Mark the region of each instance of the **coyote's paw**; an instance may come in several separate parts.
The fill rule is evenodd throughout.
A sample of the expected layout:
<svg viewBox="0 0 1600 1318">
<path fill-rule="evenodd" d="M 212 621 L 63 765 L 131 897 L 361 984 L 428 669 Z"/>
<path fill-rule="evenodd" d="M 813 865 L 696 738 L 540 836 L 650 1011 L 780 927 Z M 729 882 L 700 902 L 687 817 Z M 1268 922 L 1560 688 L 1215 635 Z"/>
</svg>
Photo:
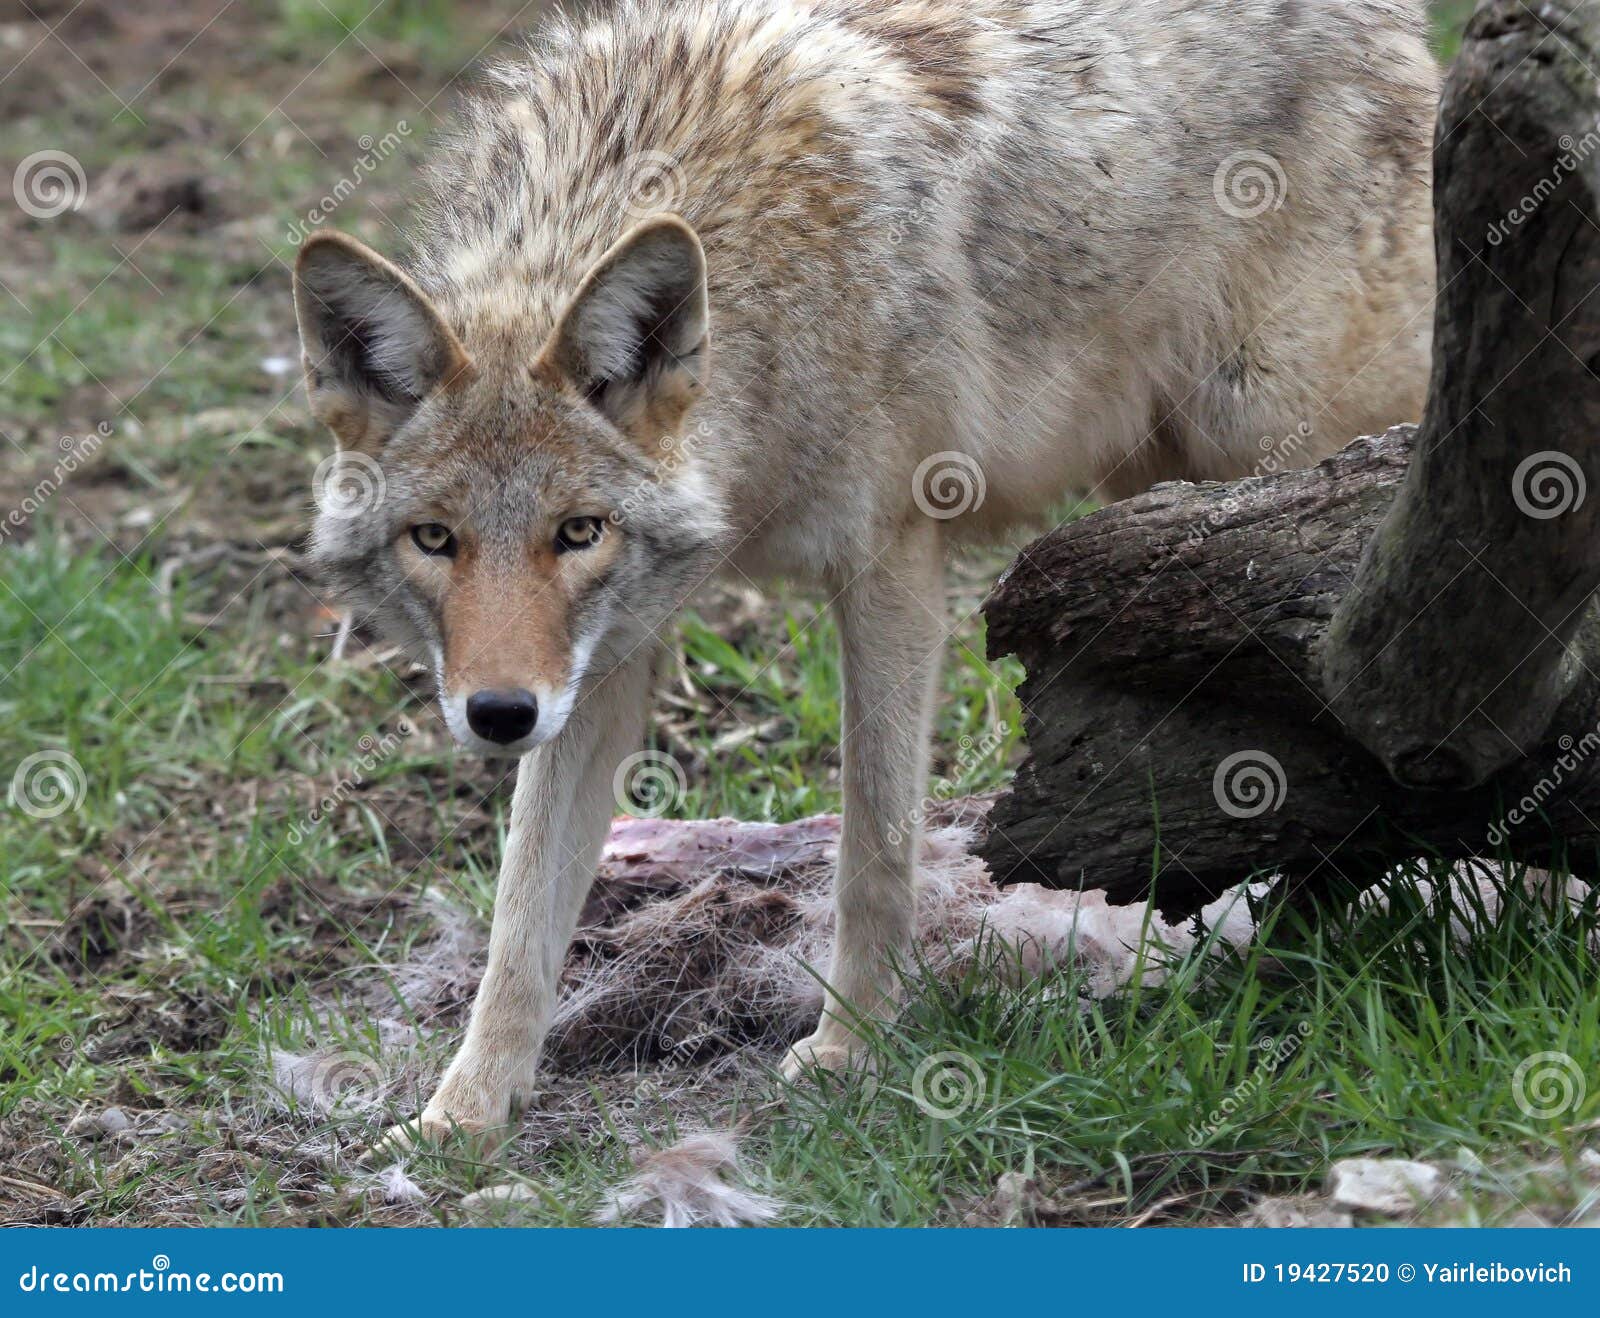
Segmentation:
<svg viewBox="0 0 1600 1318">
<path fill-rule="evenodd" d="M 448 1122 L 443 1124 L 420 1117 L 407 1122 L 392 1126 L 359 1152 L 359 1161 L 368 1164 L 399 1157 L 443 1144 L 453 1132 Z"/>
<path fill-rule="evenodd" d="M 434 1150 L 448 1143 L 463 1143 L 476 1152 L 482 1152 L 495 1143 L 495 1135 L 505 1133 L 493 1125 L 465 1124 L 450 1118 L 442 1118 L 425 1112 L 422 1116 L 391 1127 L 360 1152 L 359 1161 L 370 1164 L 419 1152 Z"/>
<path fill-rule="evenodd" d="M 817 1071 L 859 1075 L 866 1071 L 869 1057 L 863 1044 L 852 1036 L 826 1035 L 820 1031 L 792 1045 L 780 1067 L 782 1077 L 791 1084 L 801 1081 Z"/>
<path fill-rule="evenodd" d="M 365 1152 L 367 1160 L 416 1151 L 447 1142 L 466 1144 L 476 1156 L 491 1158 L 510 1137 L 520 1086 L 508 1080 L 502 1067 L 484 1064 L 480 1054 L 465 1048 L 457 1056 L 420 1116 L 391 1128 Z"/>
</svg>

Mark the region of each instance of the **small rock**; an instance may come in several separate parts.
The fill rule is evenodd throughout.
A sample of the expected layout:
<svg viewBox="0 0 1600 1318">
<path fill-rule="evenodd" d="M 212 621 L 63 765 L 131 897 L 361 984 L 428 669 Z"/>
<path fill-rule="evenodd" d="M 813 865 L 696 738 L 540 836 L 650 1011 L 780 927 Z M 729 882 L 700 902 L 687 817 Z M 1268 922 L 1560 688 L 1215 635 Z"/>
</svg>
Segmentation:
<svg viewBox="0 0 1600 1318">
<path fill-rule="evenodd" d="M 66 1134 L 70 1137 L 86 1139 L 92 1141 L 119 1135 L 131 1129 L 133 1124 L 129 1118 L 120 1108 L 112 1107 L 99 1112 L 85 1112 L 74 1118 L 66 1128 Z"/>
<path fill-rule="evenodd" d="M 486 1208 L 500 1204 L 535 1200 L 540 1197 L 535 1187 L 520 1183 L 512 1183 L 493 1186 L 466 1195 L 460 1201 L 460 1206 L 467 1210 Z"/>
<path fill-rule="evenodd" d="M 1299 1200 L 1287 1198 L 1267 1198 L 1258 1202 L 1242 1225 L 1271 1228 L 1351 1228 L 1355 1224 L 1351 1213 L 1314 1200 Z"/>
<path fill-rule="evenodd" d="M 1585 1148 L 1580 1153 L 1578 1159 L 1579 1164 L 1587 1169 L 1594 1170 L 1600 1170 L 1600 1151 L 1593 1148 Z"/>
<path fill-rule="evenodd" d="M 1375 1159 L 1359 1158 L 1340 1161 L 1330 1171 L 1327 1190 L 1329 1198 L 1341 1207 L 1393 1216 L 1410 1214 L 1438 1198 L 1447 1190 L 1440 1170 L 1432 1165 L 1401 1159 Z"/>
</svg>

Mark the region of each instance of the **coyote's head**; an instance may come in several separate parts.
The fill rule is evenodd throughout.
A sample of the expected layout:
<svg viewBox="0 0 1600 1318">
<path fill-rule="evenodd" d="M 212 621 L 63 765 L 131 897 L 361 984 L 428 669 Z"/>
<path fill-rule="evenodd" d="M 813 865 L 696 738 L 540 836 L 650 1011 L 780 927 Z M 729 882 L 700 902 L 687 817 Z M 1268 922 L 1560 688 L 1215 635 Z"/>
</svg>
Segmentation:
<svg viewBox="0 0 1600 1318">
<path fill-rule="evenodd" d="M 482 331 L 477 343 L 395 266 L 349 237 L 325 231 L 308 238 L 297 261 L 295 295 L 312 409 L 337 435 L 341 455 L 319 496 L 312 559 L 345 603 L 434 667 L 449 727 L 462 746 L 487 754 L 520 754 L 558 734 L 593 679 L 644 648 L 708 569 L 722 532 L 720 508 L 685 437 L 688 412 L 706 385 L 708 319 L 704 255 L 694 231 L 674 216 L 640 224 L 594 265 L 541 345 L 512 330 Z"/>
</svg>

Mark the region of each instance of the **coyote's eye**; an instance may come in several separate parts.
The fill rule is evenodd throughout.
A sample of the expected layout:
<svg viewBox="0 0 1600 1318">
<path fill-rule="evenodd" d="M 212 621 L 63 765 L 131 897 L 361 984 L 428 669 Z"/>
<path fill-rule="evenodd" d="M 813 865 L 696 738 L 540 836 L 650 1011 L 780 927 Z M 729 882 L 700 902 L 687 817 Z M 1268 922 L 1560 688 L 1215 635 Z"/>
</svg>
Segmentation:
<svg viewBox="0 0 1600 1318">
<path fill-rule="evenodd" d="M 411 537 L 413 542 L 420 551 L 431 556 L 453 557 L 456 551 L 455 537 L 445 525 L 435 523 L 417 525 L 411 529 Z"/>
<path fill-rule="evenodd" d="M 562 553 L 590 548 L 599 542 L 603 534 L 603 524 L 600 518 L 590 516 L 567 518 L 558 529 L 556 539 L 556 553 Z"/>
</svg>

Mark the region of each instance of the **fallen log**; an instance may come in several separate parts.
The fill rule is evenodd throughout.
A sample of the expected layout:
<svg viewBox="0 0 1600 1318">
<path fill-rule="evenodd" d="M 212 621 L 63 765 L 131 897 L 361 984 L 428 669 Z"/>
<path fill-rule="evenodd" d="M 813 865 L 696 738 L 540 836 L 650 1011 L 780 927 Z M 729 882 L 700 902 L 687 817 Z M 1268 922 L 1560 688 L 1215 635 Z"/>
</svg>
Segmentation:
<svg viewBox="0 0 1600 1318">
<path fill-rule="evenodd" d="M 1155 898 L 1165 914 L 1189 914 L 1253 873 L 1279 871 L 1304 888 L 1363 887 L 1395 863 L 1425 853 L 1448 859 L 1487 855 L 1594 874 L 1600 830 L 1600 500 L 1587 498 L 1600 466 L 1600 81 L 1600 2 L 1487 0 L 1473 17 L 1443 96 L 1434 159 L 1439 280 L 1433 380 L 1423 423 L 1355 442 L 1316 468 L 1224 484 L 1166 484 L 1051 533 L 1025 550 L 985 602 L 991 657 L 1016 652 L 1029 673 L 1020 691 L 1029 753 L 1012 791 L 996 805 L 983 855 L 998 882 L 1104 889 L 1114 903 Z"/>
</svg>

